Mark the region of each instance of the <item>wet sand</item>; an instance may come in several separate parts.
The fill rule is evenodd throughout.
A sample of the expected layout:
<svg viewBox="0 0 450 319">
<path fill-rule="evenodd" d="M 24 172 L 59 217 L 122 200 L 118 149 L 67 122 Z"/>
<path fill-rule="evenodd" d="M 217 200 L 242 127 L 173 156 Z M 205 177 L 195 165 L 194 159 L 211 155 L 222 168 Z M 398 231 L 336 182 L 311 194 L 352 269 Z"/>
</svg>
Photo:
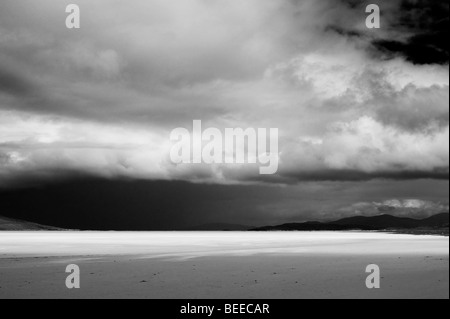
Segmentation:
<svg viewBox="0 0 450 319">
<path fill-rule="evenodd" d="M 334 298 L 449 298 L 449 241 L 447 237 L 367 233 L 189 233 L 87 233 L 83 232 L 45 233 L 16 232 L 12 233 L 0 233 L 0 298 L 179 298 L 183 299 L 212 298 L 237 299 Z M 65 285 L 67 264 L 78 264 L 81 271 L 81 289 L 68 290 Z M 378 264 L 381 269 L 381 289 L 371 290 L 366 288 L 366 267 L 370 264 Z"/>
</svg>

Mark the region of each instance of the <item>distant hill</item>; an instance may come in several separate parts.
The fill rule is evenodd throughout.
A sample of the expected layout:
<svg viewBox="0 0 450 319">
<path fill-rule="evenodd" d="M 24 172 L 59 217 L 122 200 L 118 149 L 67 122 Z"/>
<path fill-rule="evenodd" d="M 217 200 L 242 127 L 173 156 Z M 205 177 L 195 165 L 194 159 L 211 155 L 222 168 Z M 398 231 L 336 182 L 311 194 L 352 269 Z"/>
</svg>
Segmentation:
<svg viewBox="0 0 450 319">
<path fill-rule="evenodd" d="M 48 226 L 38 224 L 25 221 L 8 218 L 0 216 L 0 231 L 51 231 L 64 230 L 59 228 Z"/>
<path fill-rule="evenodd" d="M 255 231 L 330 231 L 363 230 L 371 231 L 380 230 L 411 230 L 411 232 L 415 232 L 420 229 L 420 233 L 430 233 L 426 230 L 444 230 L 444 233 L 448 234 L 449 222 L 449 213 L 443 213 L 422 220 L 407 218 L 402 218 L 389 215 L 383 215 L 371 217 L 358 216 L 349 218 L 342 219 L 332 222 L 315 222 L 293 223 L 255 228 L 251 226 L 235 224 L 217 223 L 201 225 L 187 228 L 181 230 L 188 231 L 246 231 L 250 230 Z M 60 231 L 64 229 L 0 216 L 0 231 Z"/>
<path fill-rule="evenodd" d="M 367 227 L 376 229 L 395 228 L 414 228 L 419 227 L 419 220 L 415 220 L 410 218 L 401 218 L 389 215 L 380 215 L 382 216 L 366 217 L 361 216 L 342 219 L 331 223 L 332 224 L 346 226 L 350 226 Z"/>
<path fill-rule="evenodd" d="M 443 213 L 431 217 L 424 220 L 422 220 L 422 224 L 429 227 L 449 227 L 449 214 L 447 213 Z"/>
<path fill-rule="evenodd" d="M 386 230 L 393 229 L 397 230 L 402 229 L 433 228 L 448 228 L 449 224 L 449 213 L 443 213 L 424 219 L 420 220 L 408 218 L 402 218 L 389 215 L 383 215 L 371 217 L 366 217 L 360 216 L 342 219 L 337 221 L 325 223 L 317 222 L 294 223 L 275 226 L 270 226 L 253 229 L 255 231 L 328 231 L 351 230 Z"/>
<path fill-rule="evenodd" d="M 215 223 L 211 224 L 207 224 L 191 227 L 182 230 L 187 231 L 246 231 L 254 228 L 254 226 L 250 226 L 235 224 L 218 223 Z"/>
</svg>

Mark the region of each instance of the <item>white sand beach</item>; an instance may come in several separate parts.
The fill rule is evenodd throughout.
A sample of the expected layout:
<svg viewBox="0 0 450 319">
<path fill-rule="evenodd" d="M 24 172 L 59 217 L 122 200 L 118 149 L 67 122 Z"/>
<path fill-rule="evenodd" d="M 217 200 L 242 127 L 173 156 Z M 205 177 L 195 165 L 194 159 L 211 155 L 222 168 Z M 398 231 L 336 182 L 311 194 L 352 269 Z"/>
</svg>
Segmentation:
<svg viewBox="0 0 450 319">
<path fill-rule="evenodd" d="M 448 237 L 351 232 L 279 232 L 267 233 L 233 232 L 1 232 L 0 237 L 0 298 L 172 298 L 193 299 L 200 298 L 251 299 L 316 298 L 449 298 L 449 241 Z M 66 274 L 65 269 L 68 264 L 77 264 L 81 271 L 81 289 L 68 290 L 65 285 Z M 365 284 L 367 275 L 365 271 L 368 264 L 377 264 L 381 270 L 381 289 L 368 290 Z"/>
</svg>

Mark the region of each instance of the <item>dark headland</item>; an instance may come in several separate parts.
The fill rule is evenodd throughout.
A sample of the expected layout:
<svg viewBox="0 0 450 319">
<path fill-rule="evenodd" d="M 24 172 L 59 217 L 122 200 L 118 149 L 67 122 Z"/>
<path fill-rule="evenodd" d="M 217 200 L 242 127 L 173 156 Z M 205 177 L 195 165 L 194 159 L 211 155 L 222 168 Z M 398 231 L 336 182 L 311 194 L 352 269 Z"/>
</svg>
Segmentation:
<svg viewBox="0 0 450 319">
<path fill-rule="evenodd" d="M 331 222 L 315 222 L 293 223 L 255 228 L 253 231 L 342 231 L 351 230 L 374 231 L 389 231 L 412 234 L 424 234 L 449 235 L 449 213 L 442 213 L 425 219 L 417 219 L 396 217 L 391 215 L 383 215 L 371 217 L 358 216 L 339 220 Z"/>
</svg>

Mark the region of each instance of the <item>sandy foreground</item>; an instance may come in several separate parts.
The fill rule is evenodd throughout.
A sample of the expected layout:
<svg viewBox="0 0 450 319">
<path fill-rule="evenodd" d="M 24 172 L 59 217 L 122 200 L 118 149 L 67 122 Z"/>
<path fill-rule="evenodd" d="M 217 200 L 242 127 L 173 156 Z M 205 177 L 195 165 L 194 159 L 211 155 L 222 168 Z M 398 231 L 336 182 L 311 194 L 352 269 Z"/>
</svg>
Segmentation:
<svg viewBox="0 0 450 319">
<path fill-rule="evenodd" d="M 237 232 L 4 232 L 0 234 L 0 298 L 178 298 L 182 299 L 213 298 L 236 299 L 331 298 L 449 298 L 449 241 L 447 237 L 351 232 L 285 232 L 263 233 Z M 65 285 L 66 275 L 65 270 L 68 264 L 77 264 L 81 271 L 81 289 L 68 290 Z M 366 286 L 366 267 L 370 264 L 377 264 L 381 269 L 381 289 L 369 290 Z"/>
</svg>

